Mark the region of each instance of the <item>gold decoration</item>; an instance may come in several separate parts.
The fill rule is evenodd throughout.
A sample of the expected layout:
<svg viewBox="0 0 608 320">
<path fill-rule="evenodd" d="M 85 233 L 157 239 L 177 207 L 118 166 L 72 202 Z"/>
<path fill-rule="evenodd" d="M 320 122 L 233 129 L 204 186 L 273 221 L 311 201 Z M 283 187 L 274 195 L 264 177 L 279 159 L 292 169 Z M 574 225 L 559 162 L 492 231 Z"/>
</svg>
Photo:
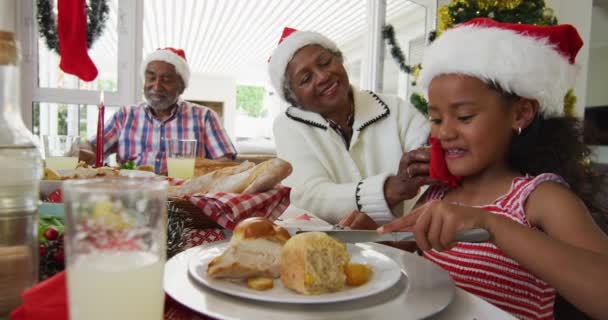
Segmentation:
<svg viewBox="0 0 608 320">
<path fill-rule="evenodd" d="M 443 6 L 439 8 L 438 13 L 438 29 L 439 33 L 448 29 L 452 27 L 453 25 L 453 20 L 450 14 L 449 7 L 447 6 Z"/>
<path fill-rule="evenodd" d="M 574 115 L 574 109 L 576 104 L 577 98 L 574 94 L 574 93 L 573 89 L 570 89 L 564 97 L 564 112 L 565 116 L 573 117 Z"/>
<path fill-rule="evenodd" d="M 503 0 L 501 1 L 496 1 L 498 2 L 497 7 L 503 10 L 512 10 L 518 7 L 522 2 L 522 0 Z"/>
<path fill-rule="evenodd" d="M 476 1 L 478 8 L 480 8 L 482 10 L 487 10 L 490 8 L 496 7 L 500 1 L 494 0 L 478 0 Z"/>
</svg>

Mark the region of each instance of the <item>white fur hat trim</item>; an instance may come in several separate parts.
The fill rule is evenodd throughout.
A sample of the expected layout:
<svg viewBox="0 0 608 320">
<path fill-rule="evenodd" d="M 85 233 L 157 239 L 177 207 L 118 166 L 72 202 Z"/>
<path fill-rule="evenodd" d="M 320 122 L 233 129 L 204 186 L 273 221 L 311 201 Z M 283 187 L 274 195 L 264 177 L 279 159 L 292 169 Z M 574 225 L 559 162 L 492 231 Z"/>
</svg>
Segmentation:
<svg viewBox="0 0 608 320">
<path fill-rule="evenodd" d="M 171 64 L 175 67 L 176 72 L 180 75 L 187 89 L 189 81 L 190 75 L 190 69 L 186 60 L 182 57 L 176 53 L 170 50 L 166 49 L 159 49 L 149 54 L 142 62 L 141 67 L 141 74 L 145 76 L 145 71 L 149 63 L 153 61 L 162 61 Z"/>
<path fill-rule="evenodd" d="M 308 45 L 316 44 L 332 51 L 337 51 L 339 50 L 335 43 L 326 37 L 317 32 L 305 31 L 295 31 L 285 38 L 283 40 L 275 49 L 269 61 L 268 70 L 271 83 L 279 97 L 286 101 L 283 90 L 283 83 L 285 80 L 285 73 L 287 66 L 292 59 L 294 55 L 299 49 Z"/>
<path fill-rule="evenodd" d="M 462 74 L 476 77 L 486 82 L 495 82 L 504 90 L 522 97 L 537 100 L 544 117 L 563 115 L 564 97 L 568 90 L 573 87 L 577 70 L 576 66 L 569 63 L 568 58 L 560 54 L 546 38 L 536 38 L 510 30 L 488 27 L 473 26 L 456 27 L 445 32 L 426 49 L 422 62 L 422 67 L 418 81 L 422 88 L 427 91 L 432 79 L 443 74 Z"/>
</svg>

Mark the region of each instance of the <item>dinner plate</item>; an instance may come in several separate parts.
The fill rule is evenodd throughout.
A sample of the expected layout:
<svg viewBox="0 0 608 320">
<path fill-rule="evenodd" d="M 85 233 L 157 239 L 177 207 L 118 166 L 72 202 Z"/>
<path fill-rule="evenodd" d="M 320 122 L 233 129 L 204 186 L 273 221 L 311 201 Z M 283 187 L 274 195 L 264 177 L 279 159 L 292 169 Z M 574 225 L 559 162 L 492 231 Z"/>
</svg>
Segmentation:
<svg viewBox="0 0 608 320">
<path fill-rule="evenodd" d="M 218 319 L 306 320 L 311 319 L 326 319 L 339 320 L 396 319 L 405 320 L 426 318 L 443 310 L 454 298 L 456 290 L 453 282 L 448 273 L 429 261 L 413 254 L 383 245 L 370 243 L 356 244 L 359 248 L 379 252 L 393 259 L 401 268 L 401 277 L 397 283 L 388 289 L 373 295 L 353 300 L 332 303 L 310 304 L 303 304 L 268 302 L 239 297 L 217 291 L 199 283 L 189 275 L 188 269 L 192 257 L 209 248 L 214 247 L 218 243 L 213 243 L 189 249 L 174 256 L 166 262 L 164 272 L 164 290 L 173 299 L 193 311 Z"/>
<path fill-rule="evenodd" d="M 215 279 L 207 276 L 207 266 L 212 259 L 219 255 L 228 247 L 229 243 L 225 242 L 207 247 L 191 257 L 188 270 L 190 275 L 196 282 L 218 291 L 239 297 L 255 300 L 271 302 L 304 304 L 331 303 L 356 299 L 376 294 L 393 286 L 401 278 L 401 271 L 397 263 L 388 257 L 376 251 L 360 248 L 347 243 L 347 250 L 351 257 L 351 262 L 366 264 L 373 270 L 372 276 L 368 282 L 360 286 L 348 287 L 341 291 L 317 295 L 303 295 L 283 286 L 281 279 L 275 279 L 273 289 L 261 291 L 248 288 L 245 281 L 232 281 L 224 279 Z"/>
<path fill-rule="evenodd" d="M 43 199 L 56 190 L 61 189 L 63 180 L 41 180 L 39 185 L 41 198 Z M 136 178 L 153 177 L 157 175 L 154 172 L 146 171 L 120 169 L 120 175 L 122 176 Z M 57 170 L 58 174 L 64 176 L 70 174 L 75 170 Z"/>
</svg>

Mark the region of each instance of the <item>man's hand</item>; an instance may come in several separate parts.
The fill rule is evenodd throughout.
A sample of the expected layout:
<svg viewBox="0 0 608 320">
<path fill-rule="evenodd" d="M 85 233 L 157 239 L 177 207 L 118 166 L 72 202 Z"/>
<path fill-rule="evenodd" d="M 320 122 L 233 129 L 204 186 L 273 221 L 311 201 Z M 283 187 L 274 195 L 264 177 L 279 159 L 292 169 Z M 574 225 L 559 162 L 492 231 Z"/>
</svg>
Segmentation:
<svg viewBox="0 0 608 320">
<path fill-rule="evenodd" d="M 389 177 L 385 182 L 384 189 L 385 198 L 389 207 L 393 207 L 400 202 L 406 200 L 411 199 L 417 195 L 421 187 L 425 185 L 436 184 L 438 181 L 429 177 L 430 163 L 430 148 L 424 147 L 404 153 L 401 158 L 399 166 L 398 173 L 394 176 Z"/>
<path fill-rule="evenodd" d="M 96 158 L 96 154 L 92 145 L 87 142 L 84 142 L 80 144 L 79 151 L 79 161 L 83 161 L 88 164 L 90 165 L 94 165 L 95 163 Z"/>
<path fill-rule="evenodd" d="M 357 211 L 353 211 L 353 212 L 343 217 L 338 224 L 344 228 L 372 230 L 377 228 L 378 226 L 375 221 L 366 214 L 362 212 Z"/>
</svg>

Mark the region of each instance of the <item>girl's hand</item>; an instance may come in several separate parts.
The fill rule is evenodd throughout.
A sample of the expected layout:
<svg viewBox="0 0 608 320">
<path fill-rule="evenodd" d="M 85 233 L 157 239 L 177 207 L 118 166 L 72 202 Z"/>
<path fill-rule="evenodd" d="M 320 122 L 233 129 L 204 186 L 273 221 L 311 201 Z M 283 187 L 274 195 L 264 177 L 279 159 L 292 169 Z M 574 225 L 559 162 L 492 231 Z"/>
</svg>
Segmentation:
<svg viewBox="0 0 608 320">
<path fill-rule="evenodd" d="M 402 201 L 411 199 L 418 194 L 420 187 L 436 183 L 438 181 L 429 177 L 430 163 L 430 148 L 424 147 L 404 153 L 401 158 L 397 174 L 388 178 L 385 184 L 384 189 L 385 198 L 389 206 L 392 207 Z"/>
<path fill-rule="evenodd" d="M 378 228 L 378 224 L 366 214 L 358 211 L 354 211 L 349 214 L 343 217 L 338 223 L 341 227 L 353 229 L 359 229 L 372 230 Z"/>
<path fill-rule="evenodd" d="M 446 250 L 451 248 L 456 244 L 453 240 L 457 233 L 476 228 L 488 229 L 488 220 L 492 215 L 486 211 L 477 208 L 453 204 L 438 200 L 429 202 L 414 210 L 406 216 L 397 219 L 379 228 L 378 231 L 382 233 L 396 231 L 413 231 L 415 235 L 416 241 L 420 249 L 425 250 L 434 249 L 440 251 Z"/>
</svg>

